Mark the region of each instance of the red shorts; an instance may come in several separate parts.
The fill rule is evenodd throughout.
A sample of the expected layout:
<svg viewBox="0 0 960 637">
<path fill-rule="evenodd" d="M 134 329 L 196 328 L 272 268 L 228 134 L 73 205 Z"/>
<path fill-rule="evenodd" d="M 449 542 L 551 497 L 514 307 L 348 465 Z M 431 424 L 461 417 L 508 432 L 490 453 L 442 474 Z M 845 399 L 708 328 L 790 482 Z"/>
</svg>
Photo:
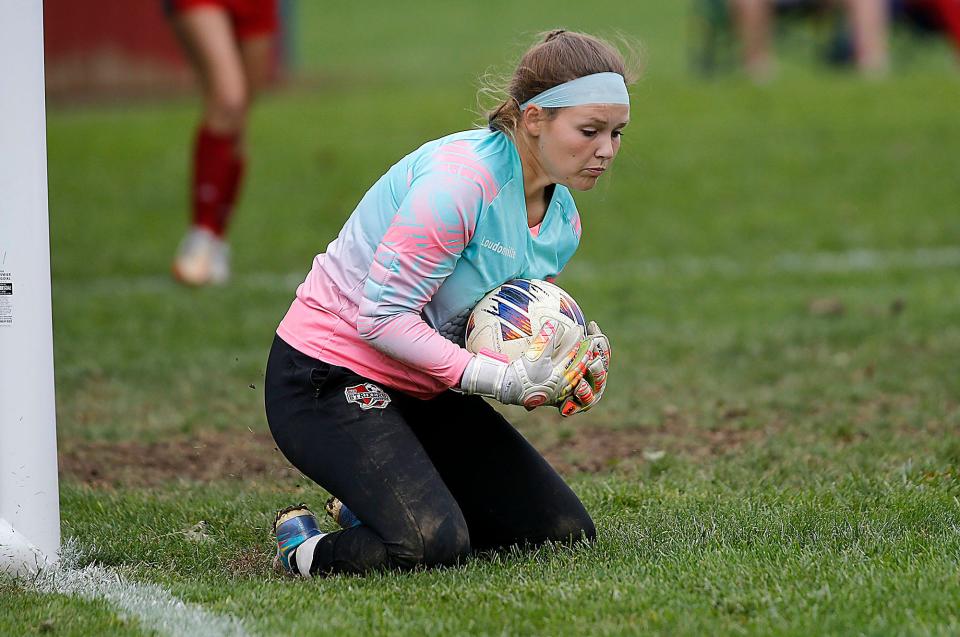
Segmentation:
<svg viewBox="0 0 960 637">
<path fill-rule="evenodd" d="M 238 39 L 246 39 L 260 36 L 273 35 L 278 29 L 278 5 L 277 0 L 166 0 L 165 4 L 170 15 L 182 13 L 201 7 L 216 7 L 225 11 L 229 16 Z"/>
</svg>

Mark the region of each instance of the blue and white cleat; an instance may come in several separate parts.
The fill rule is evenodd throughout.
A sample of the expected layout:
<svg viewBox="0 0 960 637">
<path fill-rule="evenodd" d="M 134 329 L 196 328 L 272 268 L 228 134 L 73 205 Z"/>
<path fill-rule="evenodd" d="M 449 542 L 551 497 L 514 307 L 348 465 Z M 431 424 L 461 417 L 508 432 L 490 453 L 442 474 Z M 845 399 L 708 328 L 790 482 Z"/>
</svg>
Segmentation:
<svg viewBox="0 0 960 637">
<path fill-rule="evenodd" d="M 307 506 L 301 503 L 282 509 L 277 513 L 274 525 L 274 532 L 277 542 L 277 554 L 274 560 L 275 567 L 280 567 L 289 575 L 308 575 L 310 564 L 305 564 L 305 569 L 300 569 L 295 563 L 291 565 L 291 557 L 294 553 L 303 543 L 312 538 L 325 535 L 320 531 L 317 518 Z"/>
<path fill-rule="evenodd" d="M 344 530 L 358 526 L 362 524 L 355 514 L 343 504 L 340 500 L 335 497 L 330 497 L 327 501 L 325 507 L 326 513 Z"/>
</svg>

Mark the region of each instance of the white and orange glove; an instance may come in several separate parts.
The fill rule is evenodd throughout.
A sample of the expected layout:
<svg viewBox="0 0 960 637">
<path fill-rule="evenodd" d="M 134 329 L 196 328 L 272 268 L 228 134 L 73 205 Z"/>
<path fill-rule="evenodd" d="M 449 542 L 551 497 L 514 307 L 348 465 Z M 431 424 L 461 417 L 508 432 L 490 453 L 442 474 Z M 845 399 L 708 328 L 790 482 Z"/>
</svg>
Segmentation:
<svg viewBox="0 0 960 637">
<path fill-rule="evenodd" d="M 511 362 L 495 353 L 484 350 L 475 355 L 464 371 L 459 388 L 464 394 L 477 394 L 493 398 L 505 404 L 522 405 L 529 410 L 542 405 L 558 405 L 573 394 L 574 389 L 579 386 L 588 370 L 588 363 L 593 351 L 593 340 L 589 337 L 581 341 L 576 331 L 567 328 L 557 321 L 547 320 L 543 324 L 539 333 L 530 346 L 519 359 Z"/>
<path fill-rule="evenodd" d="M 596 322 L 591 321 L 588 325 L 586 333 L 588 337 L 582 342 L 587 344 L 588 353 L 585 362 L 586 370 L 570 396 L 565 398 L 558 407 L 562 416 L 566 417 L 587 411 L 599 402 L 605 389 L 610 362 L 611 352 L 609 341 L 605 335 L 601 332 Z"/>
</svg>

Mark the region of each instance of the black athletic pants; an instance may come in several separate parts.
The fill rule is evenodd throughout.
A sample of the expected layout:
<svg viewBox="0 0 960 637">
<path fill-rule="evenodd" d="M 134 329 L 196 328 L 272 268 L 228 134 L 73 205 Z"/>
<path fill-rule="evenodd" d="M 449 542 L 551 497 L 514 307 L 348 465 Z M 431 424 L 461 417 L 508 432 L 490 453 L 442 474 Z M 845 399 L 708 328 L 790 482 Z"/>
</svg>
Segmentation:
<svg viewBox="0 0 960 637">
<path fill-rule="evenodd" d="M 267 419 L 278 447 L 297 469 L 341 500 L 361 520 L 363 525 L 324 536 L 316 546 L 311 573 L 364 572 L 376 569 L 403 568 L 454 563 L 474 549 L 595 537 L 594 523 L 575 494 L 549 464 L 496 410 L 482 399 L 449 391 L 431 400 L 419 400 L 378 385 L 343 367 L 330 365 L 300 353 L 277 337 L 271 351 L 266 372 L 265 397 Z"/>
</svg>

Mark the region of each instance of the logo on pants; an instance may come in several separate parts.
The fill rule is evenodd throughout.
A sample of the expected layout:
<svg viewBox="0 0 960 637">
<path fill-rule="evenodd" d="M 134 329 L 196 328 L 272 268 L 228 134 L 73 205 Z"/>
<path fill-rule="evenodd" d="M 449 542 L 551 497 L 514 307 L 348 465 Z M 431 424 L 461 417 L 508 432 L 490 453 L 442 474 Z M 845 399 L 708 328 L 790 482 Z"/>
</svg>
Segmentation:
<svg viewBox="0 0 960 637">
<path fill-rule="evenodd" d="M 376 408 L 383 409 L 392 401 L 387 393 L 377 386 L 369 383 L 363 383 L 345 388 L 345 396 L 348 403 L 355 403 L 359 405 L 361 409 L 366 410 Z"/>
</svg>

